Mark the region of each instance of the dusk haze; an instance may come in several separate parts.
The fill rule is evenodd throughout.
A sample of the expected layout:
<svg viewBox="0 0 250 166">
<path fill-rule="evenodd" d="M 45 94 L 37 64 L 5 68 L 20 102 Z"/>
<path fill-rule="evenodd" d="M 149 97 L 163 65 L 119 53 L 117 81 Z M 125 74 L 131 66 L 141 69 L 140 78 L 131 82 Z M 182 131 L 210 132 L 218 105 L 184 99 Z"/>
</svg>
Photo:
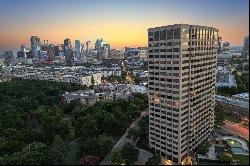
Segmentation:
<svg viewBox="0 0 250 166">
<path fill-rule="evenodd" d="M 243 45 L 243 37 L 248 34 L 249 28 L 248 22 L 249 18 L 249 0 L 211 0 L 207 1 L 203 0 L 128 0 L 73 0 L 75 1 L 63 0 L 0 0 L 0 48 L 18 48 L 20 44 L 25 44 L 29 47 L 29 39 L 31 35 L 37 35 L 43 39 L 49 40 L 52 43 L 60 43 L 67 37 L 74 39 L 88 40 L 92 41 L 99 37 L 105 38 L 115 48 L 121 48 L 125 46 L 134 46 L 147 45 L 147 29 L 153 26 L 158 26 L 178 23 L 210 26 L 220 29 L 219 34 L 223 39 L 223 41 L 228 41 L 234 46 Z"/>
<path fill-rule="evenodd" d="M 249 165 L 249 0 L 0 0 L 0 165 Z"/>
</svg>

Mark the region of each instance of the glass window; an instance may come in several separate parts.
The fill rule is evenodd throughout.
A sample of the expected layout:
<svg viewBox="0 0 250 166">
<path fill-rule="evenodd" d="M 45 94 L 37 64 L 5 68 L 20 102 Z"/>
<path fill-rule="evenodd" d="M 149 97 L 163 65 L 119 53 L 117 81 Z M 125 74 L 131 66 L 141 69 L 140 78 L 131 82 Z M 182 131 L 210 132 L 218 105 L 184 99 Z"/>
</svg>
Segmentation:
<svg viewBox="0 0 250 166">
<path fill-rule="evenodd" d="M 189 30 L 187 29 L 183 29 L 183 39 L 189 39 Z"/>
<path fill-rule="evenodd" d="M 173 39 L 173 29 L 169 29 L 171 30 L 167 30 L 167 40 Z"/>
<path fill-rule="evenodd" d="M 154 32 L 154 41 L 159 41 L 159 31 L 155 31 L 157 32 Z"/>
<path fill-rule="evenodd" d="M 148 36 L 153 36 L 153 32 L 148 32 Z"/>
<path fill-rule="evenodd" d="M 164 30 L 160 32 L 160 40 L 166 40 L 166 30 Z"/>
<path fill-rule="evenodd" d="M 168 42 L 167 45 L 168 46 L 172 46 L 172 42 Z"/>
<path fill-rule="evenodd" d="M 180 39 L 180 28 L 176 28 L 178 29 L 174 29 L 174 39 Z"/>
</svg>

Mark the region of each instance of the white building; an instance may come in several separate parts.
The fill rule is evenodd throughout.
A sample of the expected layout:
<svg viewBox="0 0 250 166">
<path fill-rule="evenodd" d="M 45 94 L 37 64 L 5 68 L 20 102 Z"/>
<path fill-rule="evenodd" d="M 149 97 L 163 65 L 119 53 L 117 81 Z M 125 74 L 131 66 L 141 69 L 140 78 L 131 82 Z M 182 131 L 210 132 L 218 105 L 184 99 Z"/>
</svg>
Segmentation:
<svg viewBox="0 0 250 166">
<path fill-rule="evenodd" d="M 101 72 L 97 72 L 92 74 L 86 75 L 84 75 L 80 76 L 81 82 L 82 85 L 86 85 L 88 87 L 92 85 L 91 78 L 92 80 L 92 76 L 93 76 L 95 83 L 94 85 L 97 85 L 101 83 L 102 74 Z"/>
<path fill-rule="evenodd" d="M 147 88 L 145 86 L 141 85 L 132 85 L 131 88 L 132 92 L 135 93 L 139 93 L 146 94 L 147 92 Z"/>
<path fill-rule="evenodd" d="M 232 54 L 226 53 L 220 53 L 222 54 L 218 54 L 217 57 L 217 66 L 228 66 L 229 64 L 230 59 L 232 58 Z"/>
<path fill-rule="evenodd" d="M 68 75 L 63 75 L 59 80 L 59 82 L 64 82 L 71 83 L 80 84 L 81 82 L 81 81 L 77 76 L 66 74 Z"/>
<path fill-rule="evenodd" d="M 121 77 L 121 68 L 119 67 L 115 68 L 103 68 L 102 71 L 103 75 L 105 78 L 113 76 L 117 76 Z"/>
<path fill-rule="evenodd" d="M 226 67 L 224 67 L 218 66 L 216 72 L 216 87 L 237 87 L 237 84 L 233 74 L 232 74 L 231 70 Z"/>
<path fill-rule="evenodd" d="M 95 93 L 94 90 L 91 90 L 87 91 L 78 91 L 70 93 L 66 92 L 67 93 L 63 94 L 64 102 L 69 103 L 73 100 L 75 100 L 80 99 L 81 103 L 85 105 L 91 105 L 97 102 L 111 101 L 121 99 L 125 100 L 129 100 L 131 97 L 131 93 L 130 91 L 122 92 L 107 92 Z"/>
<path fill-rule="evenodd" d="M 148 29 L 148 42 L 149 48 L 148 70 L 149 74 L 148 85 L 149 111 L 149 146 L 161 155 L 162 159 L 169 163 L 176 164 L 181 164 L 186 157 L 192 155 L 192 151 L 204 140 L 208 138 L 213 129 L 214 123 L 215 89 L 216 58 L 218 43 L 218 30 L 212 27 L 182 24 L 171 25 L 158 27 Z"/>
</svg>

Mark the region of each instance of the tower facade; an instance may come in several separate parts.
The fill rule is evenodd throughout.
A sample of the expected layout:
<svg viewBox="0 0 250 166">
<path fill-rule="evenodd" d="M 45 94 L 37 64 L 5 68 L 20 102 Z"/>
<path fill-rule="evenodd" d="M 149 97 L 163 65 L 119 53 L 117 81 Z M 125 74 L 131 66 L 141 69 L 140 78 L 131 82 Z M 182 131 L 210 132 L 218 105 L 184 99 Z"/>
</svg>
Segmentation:
<svg viewBox="0 0 250 166">
<path fill-rule="evenodd" d="M 246 36 L 244 39 L 243 53 L 243 56 L 249 58 L 249 36 Z"/>
<path fill-rule="evenodd" d="M 201 26 L 197 25 L 177 24 L 152 28 L 148 29 L 148 51 L 149 49 L 148 69 L 149 73 L 148 82 L 149 92 L 148 90 L 149 106 L 149 145 L 165 159 L 171 162 L 180 164 L 184 158 L 191 155 L 193 151 L 203 140 L 207 139 L 213 129 L 214 123 L 215 89 L 216 56 L 218 45 L 218 30 L 212 27 Z"/>
<path fill-rule="evenodd" d="M 75 44 L 76 58 L 77 60 L 81 60 L 81 47 L 80 40 L 75 40 Z"/>
<path fill-rule="evenodd" d="M 30 43 L 31 41 L 31 50 L 33 58 L 37 59 L 38 61 L 40 58 L 41 45 L 40 38 L 37 36 L 31 36 Z"/>
</svg>

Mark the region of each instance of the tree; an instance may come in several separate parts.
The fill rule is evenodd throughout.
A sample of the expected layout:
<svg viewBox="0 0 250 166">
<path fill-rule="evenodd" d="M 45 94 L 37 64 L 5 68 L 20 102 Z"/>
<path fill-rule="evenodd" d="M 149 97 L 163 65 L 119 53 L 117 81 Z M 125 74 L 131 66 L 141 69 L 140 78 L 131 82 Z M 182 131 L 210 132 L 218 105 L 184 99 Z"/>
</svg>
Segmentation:
<svg viewBox="0 0 250 166">
<path fill-rule="evenodd" d="M 129 138 L 133 140 L 134 141 L 136 141 L 140 135 L 140 131 L 133 128 L 132 128 L 128 130 L 128 133 L 127 138 Z"/>
<path fill-rule="evenodd" d="M 161 163 L 161 159 L 160 155 L 156 154 L 155 154 L 150 158 L 149 158 L 147 162 L 146 161 L 145 165 L 159 165 L 160 161 Z"/>
<path fill-rule="evenodd" d="M 226 152 L 222 153 L 224 154 L 218 156 L 218 159 L 225 163 L 231 164 L 229 163 L 231 163 L 233 159 L 232 160 L 232 155 Z"/>
<path fill-rule="evenodd" d="M 82 143 L 81 147 L 80 148 L 80 154 L 83 156 L 92 154 L 90 155 L 99 155 L 99 152 L 97 144 L 97 139 L 95 137 L 91 138 L 87 137 L 89 138 L 83 138 L 81 139 Z"/>
<path fill-rule="evenodd" d="M 137 84 L 137 85 L 141 82 L 141 78 L 137 77 L 135 77 L 134 80 L 135 84 Z"/>
<path fill-rule="evenodd" d="M 122 70 L 121 74 L 121 78 L 125 80 L 127 75 L 127 72 L 123 70 Z"/>
<path fill-rule="evenodd" d="M 142 131 L 148 131 L 149 121 L 149 117 L 147 116 L 148 117 L 144 117 L 143 119 L 139 121 L 138 125 Z"/>
<path fill-rule="evenodd" d="M 75 129 L 76 136 L 79 136 L 83 138 L 91 138 L 95 137 L 98 133 L 98 132 L 96 124 L 96 120 L 92 117 L 94 116 L 88 115 L 86 116 L 82 116 L 77 119 Z"/>
<path fill-rule="evenodd" d="M 57 134 L 54 138 L 51 148 L 49 148 L 48 155 L 48 162 L 52 164 L 59 165 L 63 161 L 65 157 L 66 147 L 65 147 L 63 139 L 58 135 Z"/>
<path fill-rule="evenodd" d="M 113 150 L 111 159 L 113 164 L 117 165 L 121 164 L 122 160 L 122 155 L 120 151 L 114 151 Z"/>
<path fill-rule="evenodd" d="M 129 164 L 133 164 L 136 161 L 138 160 L 139 150 L 135 149 L 133 145 L 129 143 L 125 144 L 123 148 L 121 150 L 122 159 L 124 159 L 126 164 L 131 165 Z"/>
<path fill-rule="evenodd" d="M 93 75 L 91 77 L 91 83 L 93 87 L 95 85 L 95 81 Z"/>
<path fill-rule="evenodd" d="M 208 141 L 204 141 L 198 146 L 197 151 L 198 149 L 198 154 L 200 154 L 204 155 L 209 151 L 209 147 L 211 146 L 209 142 Z"/>
<path fill-rule="evenodd" d="M 34 142 L 23 148 L 22 152 L 15 153 L 13 156 L 14 156 L 16 162 L 14 163 L 21 163 L 23 165 L 41 165 L 46 163 L 46 153 L 47 149 L 46 145 L 40 142 Z"/>
<path fill-rule="evenodd" d="M 109 136 L 102 135 L 98 137 L 97 141 L 97 145 L 99 153 L 100 156 L 105 157 L 107 153 L 111 150 L 114 145 L 115 142 L 113 138 L 110 136 Z"/>
<path fill-rule="evenodd" d="M 221 126 L 224 125 L 225 115 L 223 111 L 222 110 L 219 110 L 215 111 L 215 124 L 216 128 L 217 126 Z"/>
</svg>

